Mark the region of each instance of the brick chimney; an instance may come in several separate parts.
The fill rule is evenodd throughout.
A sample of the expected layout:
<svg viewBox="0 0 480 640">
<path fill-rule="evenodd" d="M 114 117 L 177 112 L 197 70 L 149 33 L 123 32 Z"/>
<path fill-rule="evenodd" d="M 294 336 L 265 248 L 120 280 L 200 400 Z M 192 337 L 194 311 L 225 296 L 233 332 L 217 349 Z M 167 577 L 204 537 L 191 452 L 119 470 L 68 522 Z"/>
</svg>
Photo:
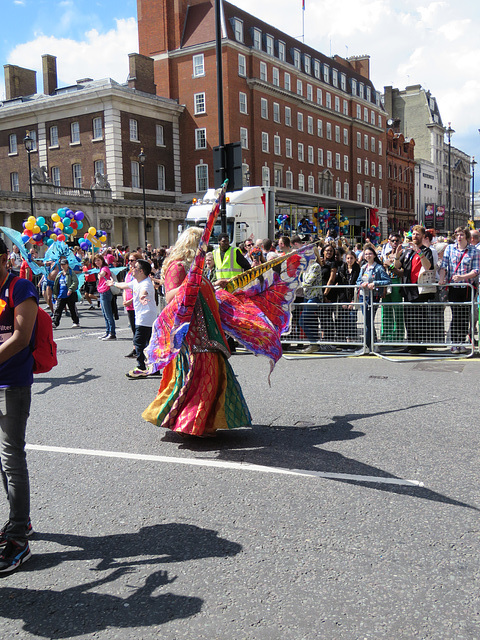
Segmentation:
<svg viewBox="0 0 480 640">
<path fill-rule="evenodd" d="M 365 79 L 370 79 L 369 67 L 370 67 L 370 55 L 357 55 L 359 56 L 354 56 L 347 58 L 350 63 L 356 72 L 363 76 Z"/>
<path fill-rule="evenodd" d="M 24 96 L 34 95 L 37 91 L 36 76 L 36 71 L 12 65 L 4 65 L 5 85 L 5 89 L 6 99 L 8 100 Z"/>
<path fill-rule="evenodd" d="M 156 94 L 156 86 L 154 80 L 154 60 L 151 58 L 137 53 L 129 54 L 129 69 L 128 84 L 129 88 L 151 94 Z"/>
<path fill-rule="evenodd" d="M 57 87 L 57 74 L 56 57 L 45 53 L 42 57 L 43 87 L 43 91 L 45 95 L 53 95 Z"/>
</svg>

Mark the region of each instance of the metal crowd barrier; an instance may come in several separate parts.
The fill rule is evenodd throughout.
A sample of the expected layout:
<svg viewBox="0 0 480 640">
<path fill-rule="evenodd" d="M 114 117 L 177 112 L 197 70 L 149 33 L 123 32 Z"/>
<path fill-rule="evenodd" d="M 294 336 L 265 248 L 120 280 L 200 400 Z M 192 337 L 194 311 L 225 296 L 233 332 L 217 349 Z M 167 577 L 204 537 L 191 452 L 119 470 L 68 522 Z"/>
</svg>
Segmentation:
<svg viewBox="0 0 480 640">
<path fill-rule="evenodd" d="M 422 288 L 420 297 L 408 302 L 408 289 L 417 289 L 417 285 L 395 284 L 375 289 L 373 295 L 358 288 L 341 285 L 330 287 L 330 294 L 326 297 L 322 286 L 321 303 L 294 303 L 290 330 L 281 336 L 285 358 L 293 359 L 306 357 L 340 357 L 364 355 L 369 353 L 394 361 L 404 360 L 406 356 L 418 358 L 441 359 L 474 356 L 478 314 L 478 302 L 475 288 L 469 284 L 453 283 L 441 288 L 438 284 L 429 284 L 427 289 Z M 457 301 L 464 297 L 466 301 Z"/>
</svg>

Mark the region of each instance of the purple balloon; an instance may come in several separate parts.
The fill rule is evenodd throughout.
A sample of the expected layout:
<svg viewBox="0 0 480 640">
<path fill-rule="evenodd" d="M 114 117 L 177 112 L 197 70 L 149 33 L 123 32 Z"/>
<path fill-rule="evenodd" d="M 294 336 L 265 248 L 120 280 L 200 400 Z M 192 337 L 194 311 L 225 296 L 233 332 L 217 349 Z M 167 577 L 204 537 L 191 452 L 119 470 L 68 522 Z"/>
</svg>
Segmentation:
<svg viewBox="0 0 480 640">
<path fill-rule="evenodd" d="M 84 216 L 84 213 L 80 210 L 74 213 L 74 219 L 77 221 L 83 220 Z"/>
<path fill-rule="evenodd" d="M 67 209 L 64 215 L 69 218 L 72 219 L 74 217 L 74 213 L 71 209 Z"/>
</svg>

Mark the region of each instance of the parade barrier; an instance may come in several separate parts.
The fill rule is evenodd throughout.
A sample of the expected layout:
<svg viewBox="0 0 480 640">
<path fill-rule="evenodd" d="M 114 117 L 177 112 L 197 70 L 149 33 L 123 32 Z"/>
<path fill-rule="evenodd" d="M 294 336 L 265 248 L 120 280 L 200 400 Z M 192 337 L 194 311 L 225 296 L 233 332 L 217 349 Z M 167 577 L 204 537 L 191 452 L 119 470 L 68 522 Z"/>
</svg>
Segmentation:
<svg viewBox="0 0 480 640">
<path fill-rule="evenodd" d="M 323 302 L 294 304 L 290 331 L 282 336 L 285 357 L 289 359 L 304 357 L 341 357 L 361 355 L 369 353 L 391 360 L 403 360 L 406 356 L 418 358 L 440 359 L 464 357 L 471 357 L 475 351 L 475 334 L 477 330 L 478 304 L 476 289 L 470 284 L 450 284 L 446 288 L 433 283 L 420 289 L 420 298 L 417 285 L 395 284 L 366 291 L 356 287 L 340 285 L 322 288 L 319 298 Z M 408 302 L 403 299 L 413 297 L 414 301 Z"/>
</svg>

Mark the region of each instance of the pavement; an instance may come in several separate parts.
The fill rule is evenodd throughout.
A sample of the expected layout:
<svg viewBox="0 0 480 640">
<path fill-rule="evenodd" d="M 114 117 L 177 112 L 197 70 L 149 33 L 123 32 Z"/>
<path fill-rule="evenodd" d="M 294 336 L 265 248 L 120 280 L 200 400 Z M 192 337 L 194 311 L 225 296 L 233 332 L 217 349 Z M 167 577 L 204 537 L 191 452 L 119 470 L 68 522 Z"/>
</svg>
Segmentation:
<svg viewBox="0 0 480 640">
<path fill-rule="evenodd" d="M 64 317 L 56 334 L 60 364 L 50 372 L 35 377 L 27 435 L 28 459 L 32 486 L 33 556 L 19 571 L 0 580 L 0 638 L 49 638 L 205 640 L 331 640 L 384 639 L 479 640 L 479 431 L 476 405 L 480 359 L 390 362 L 375 357 L 280 360 L 268 385 L 269 361 L 241 352 L 230 359 L 253 415 L 253 428 L 220 433 L 215 439 L 183 439 L 143 421 L 140 414 L 157 393 L 159 378 L 129 380 L 124 375 L 136 362 L 123 356 L 133 348 L 126 315 L 120 317 L 116 343 L 97 340 L 104 332 L 102 313 L 79 306 L 81 328 L 71 329 L 71 320 Z"/>
</svg>

